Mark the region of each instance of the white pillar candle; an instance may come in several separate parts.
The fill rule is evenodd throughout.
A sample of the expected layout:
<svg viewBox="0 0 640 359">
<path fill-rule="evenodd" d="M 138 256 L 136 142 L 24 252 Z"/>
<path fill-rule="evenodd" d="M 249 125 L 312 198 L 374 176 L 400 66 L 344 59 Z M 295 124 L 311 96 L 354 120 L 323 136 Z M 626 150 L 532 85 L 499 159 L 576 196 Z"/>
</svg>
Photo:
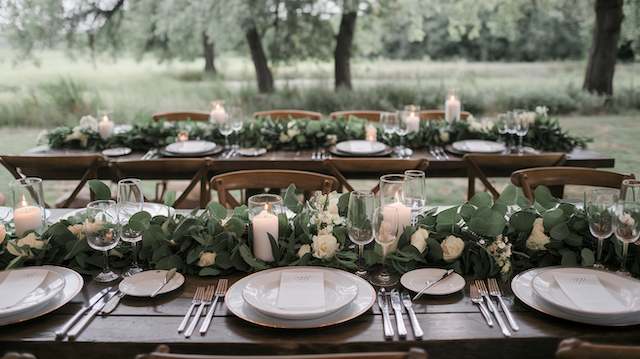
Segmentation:
<svg viewBox="0 0 640 359">
<path fill-rule="evenodd" d="M 375 126 L 371 125 L 367 125 L 365 129 L 365 140 L 373 142 L 376 142 L 377 140 L 377 130 Z"/>
<path fill-rule="evenodd" d="M 255 257 L 266 262 L 270 262 L 274 261 L 271 245 L 269 238 L 269 233 L 274 239 L 278 240 L 278 218 L 275 214 L 269 213 L 265 205 L 265 210 L 261 211 L 258 215 L 254 216 L 252 220 L 253 246 L 253 252 Z"/>
<path fill-rule="evenodd" d="M 217 123 L 221 123 L 225 121 L 226 117 L 226 112 L 222 104 L 218 103 L 215 103 L 211 112 L 210 113 L 210 117 L 213 121 Z"/>
<path fill-rule="evenodd" d="M 114 124 L 109 118 L 107 115 L 104 115 L 101 120 L 98 124 L 98 130 L 100 137 L 104 140 L 105 140 L 111 136 L 113 132 Z"/>
<path fill-rule="evenodd" d="M 407 206 L 398 201 L 384 206 L 383 211 L 383 217 L 384 221 L 388 221 L 392 227 L 397 224 L 397 236 L 396 241 L 400 237 L 403 232 L 405 227 L 410 225 L 411 221 L 411 209 Z M 393 214 L 397 212 L 397 217 Z"/>
<path fill-rule="evenodd" d="M 22 236 L 26 232 L 30 230 L 35 230 L 43 227 L 43 216 L 42 209 L 35 206 L 26 205 L 22 207 L 15 208 L 13 215 L 14 219 L 15 231 L 18 236 Z"/>
<path fill-rule="evenodd" d="M 407 132 L 409 133 L 418 132 L 419 130 L 420 124 L 420 120 L 418 115 L 414 111 L 410 111 L 405 120 Z"/>
<path fill-rule="evenodd" d="M 452 94 L 448 96 L 445 102 L 445 120 L 450 123 L 460 120 L 461 105 L 461 101 L 454 95 Z"/>
</svg>

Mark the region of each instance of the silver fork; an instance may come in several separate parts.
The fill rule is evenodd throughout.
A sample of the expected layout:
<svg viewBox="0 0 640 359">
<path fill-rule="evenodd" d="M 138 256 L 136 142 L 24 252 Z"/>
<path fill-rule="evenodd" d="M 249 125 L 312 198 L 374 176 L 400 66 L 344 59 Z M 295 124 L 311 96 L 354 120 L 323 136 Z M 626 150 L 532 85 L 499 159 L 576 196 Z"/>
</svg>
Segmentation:
<svg viewBox="0 0 640 359">
<path fill-rule="evenodd" d="M 189 319 L 191 315 L 194 308 L 201 303 L 202 297 L 204 293 L 205 289 L 205 287 L 197 287 L 191 304 L 188 310 L 178 328 L 178 333 L 181 333 L 185 329 Z"/>
<path fill-rule="evenodd" d="M 185 333 L 185 338 L 189 338 L 192 335 L 205 307 L 212 303 L 213 296 L 214 292 L 214 286 L 210 285 L 212 286 L 208 286 L 204 292 L 202 299 L 194 317 Z"/>
<path fill-rule="evenodd" d="M 215 298 L 199 330 L 200 334 L 205 334 L 210 326 L 211 321 L 216 309 L 218 302 L 225 296 L 227 289 L 228 283 L 228 279 L 219 279 L 217 285 L 215 292 Z"/>
<path fill-rule="evenodd" d="M 385 288 L 381 288 L 377 294 L 377 303 L 383 315 L 383 325 L 384 335 L 386 339 L 392 339 L 394 336 L 394 332 L 389 315 L 389 311 L 387 297 Z"/>
<path fill-rule="evenodd" d="M 435 159 L 439 160 L 440 158 L 439 154 L 437 153 L 434 147 L 430 147 L 429 149 L 429 153 L 434 157 L 435 157 Z"/>
<path fill-rule="evenodd" d="M 516 322 L 503 300 L 500 288 L 495 278 L 491 278 L 487 280 L 490 295 L 496 297 L 511 327 L 514 331 L 518 331 L 519 327 Z"/>
<path fill-rule="evenodd" d="M 480 295 L 477 287 L 473 282 L 470 286 L 470 295 L 471 301 L 479 306 L 480 311 L 483 316 L 489 327 L 493 327 L 494 324 L 481 296 Z"/>
<path fill-rule="evenodd" d="M 489 309 L 495 317 L 499 325 L 504 336 L 510 337 L 511 333 L 508 329 L 502 317 L 493 303 L 488 293 L 487 288 L 483 280 L 476 280 L 475 283 L 481 295 L 486 299 Z"/>
<path fill-rule="evenodd" d="M 446 160 L 450 159 L 448 155 L 442 146 L 438 146 L 437 148 L 441 156 L 442 157 Z"/>
<path fill-rule="evenodd" d="M 399 293 L 394 289 L 390 294 L 391 304 L 394 311 L 394 316 L 396 320 L 396 325 L 398 329 L 398 336 L 401 338 L 406 338 L 407 332 L 402 315 L 402 306 Z"/>
</svg>

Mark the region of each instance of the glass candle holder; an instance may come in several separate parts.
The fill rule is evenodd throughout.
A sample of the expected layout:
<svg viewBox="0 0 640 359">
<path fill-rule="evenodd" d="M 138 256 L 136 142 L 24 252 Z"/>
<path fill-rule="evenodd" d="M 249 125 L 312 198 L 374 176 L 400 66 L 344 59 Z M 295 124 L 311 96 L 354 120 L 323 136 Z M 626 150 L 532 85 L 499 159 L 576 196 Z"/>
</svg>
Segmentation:
<svg viewBox="0 0 640 359">
<path fill-rule="evenodd" d="M 389 222 L 393 227 L 397 227 L 397 234 L 396 238 L 399 238 L 404 231 L 405 227 L 410 225 L 412 216 L 411 208 L 405 204 L 405 191 L 407 183 L 407 175 L 401 174 L 391 174 L 380 177 L 379 189 L 380 203 L 384 220 Z"/>
<path fill-rule="evenodd" d="M 278 228 L 279 224 L 278 215 L 282 213 L 283 205 L 283 201 L 280 196 L 271 194 L 259 194 L 253 196 L 248 199 L 248 205 L 249 209 L 248 213 L 251 224 L 253 243 L 253 253 L 255 257 L 263 261 L 268 262 L 274 261 L 273 252 L 271 246 L 270 235 L 277 243 L 278 235 Z"/>
<path fill-rule="evenodd" d="M 33 177 L 27 177 L 10 182 L 13 202 L 13 218 L 16 236 L 22 236 L 29 231 L 40 231 L 44 228 L 45 220 L 44 197 L 43 192 L 42 179 Z"/>
</svg>

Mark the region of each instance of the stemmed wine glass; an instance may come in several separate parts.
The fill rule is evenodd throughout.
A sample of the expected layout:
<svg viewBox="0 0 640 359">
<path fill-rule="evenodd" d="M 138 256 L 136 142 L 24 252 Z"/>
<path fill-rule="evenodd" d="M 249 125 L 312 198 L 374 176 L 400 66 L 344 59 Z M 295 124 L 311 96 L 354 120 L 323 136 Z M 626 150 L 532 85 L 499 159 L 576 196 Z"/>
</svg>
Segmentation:
<svg viewBox="0 0 640 359">
<path fill-rule="evenodd" d="M 118 231 L 118 218 L 116 208 L 116 202 L 112 200 L 97 200 L 89 203 L 86 208 L 87 218 L 82 226 L 89 246 L 93 249 L 104 252 L 104 264 L 102 272 L 95 276 L 95 281 L 104 283 L 115 280 L 120 277 L 110 269 L 108 251 L 116 247 L 120 238 Z"/>
<path fill-rule="evenodd" d="M 515 132 L 519 139 L 518 146 L 518 153 L 523 155 L 524 151 L 523 140 L 527 134 L 529 129 L 529 122 L 521 115 L 525 112 L 517 112 L 515 119 Z"/>
<path fill-rule="evenodd" d="M 228 109 L 230 125 L 232 130 L 236 137 L 235 142 L 232 147 L 233 155 L 235 155 L 239 148 L 240 138 L 240 134 L 243 128 L 244 122 L 244 115 L 240 107 L 231 107 Z"/>
<path fill-rule="evenodd" d="M 507 126 L 506 131 L 509 136 L 508 136 L 510 139 L 514 139 L 514 136 L 517 135 L 517 123 L 518 111 L 520 110 L 515 110 L 508 113 L 507 124 Z M 513 153 L 513 146 L 509 146 L 509 153 Z M 515 141 L 511 142 L 515 144 Z"/>
<path fill-rule="evenodd" d="M 355 274 L 362 277 L 367 277 L 367 272 L 365 268 L 363 256 L 364 246 L 374 240 L 373 225 L 373 218 L 375 207 L 375 197 L 373 192 L 369 191 L 352 191 L 349 198 L 347 217 L 347 225 L 348 235 L 351 241 L 358 246 L 358 268 Z"/>
<path fill-rule="evenodd" d="M 389 112 L 385 112 L 380 115 L 380 120 L 384 134 L 390 139 L 393 135 L 398 133 L 399 125 L 400 127 L 399 120 L 399 116 L 395 113 Z M 397 156 L 402 157 L 403 153 L 401 151 L 401 147 L 397 145 L 394 150 Z"/>
<path fill-rule="evenodd" d="M 224 116 L 224 120 L 219 122 L 218 123 L 218 129 L 220 133 L 220 134 L 224 136 L 225 143 L 224 147 L 226 150 L 230 150 L 229 136 L 233 133 L 234 129 L 231 118 L 232 118 L 229 113 L 225 113 Z"/>
<path fill-rule="evenodd" d="M 597 244 L 596 259 L 593 267 L 597 269 L 603 269 L 602 258 L 602 250 L 604 240 L 612 235 L 613 231 L 613 221 L 615 205 L 617 201 L 617 195 L 610 190 L 598 189 L 591 191 L 589 200 L 585 202 L 585 206 L 590 232 L 597 240 Z"/>
<path fill-rule="evenodd" d="M 507 113 L 502 113 L 497 116 L 496 126 L 500 137 L 500 140 L 504 140 L 507 152 L 510 153 L 511 151 L 509 138 L 508 134 L 509 134 L 509 117 Z"/>
<path fill-rule="evenodd" d="M 623 246 L 622 261 L 618 274 L 626 276 L 630 276 L 630 274 L 626 268 L 626 264 L 628 251 L 628 245 L 637 241 L 640 236 L 640 203 L 636 202 L 630 202 L 620 201 L 617 206 L 614 217 L 614 232 L 618 240 L 622 242 Z"/>
<path fill-rule="evenodd" d="M 621 187 L 621 195 L 620 193 L 621 200 L 629 202 L 640 202 L 640 180 L 632 179 L 623 180 Z"/>
<path fill-rule="evenodd" d="M 141 184 L 141 180 L 130 178 L 121 180 L 118 183 L 117 201 L 118 217 L 122 229 L 121 236 L 123 241 L 131 243 L 133 250 L 132 262 L 129 269 L 125 272 L 125 276 L 129 276 L 143 271 L 138 264 L 138 248 L 137 243 L 142 240 L 142 232 L 133 228 L 129 224 L 129 220 L 133 215 L 142 211 L 144 207 L 144 198 Z"/>
<path fill-rule="evenodd" d="M 420 170 L 407 170 L 403 173 L 406 177 L 405 183 L 404 196 L 405 204 L 411 208 L 411 220 L 413 225 L 417 220 L 417 218 L 426 206 L 426 181 L 425 172 Z"/>
<path fill-rule="evenodd" d="M 384 287 L 395 286 L 398 282 L 398 278 L 387 271 L 386 264 L 386 257 L 392 245 L 396 243 L 399 220 L 399 214 L 397 208 L 390 206 L 376 208 L 373 217 L 373 229 L 375 240 L 382 248 L 382 266 L 380 271 L 374 276 L 370 278 L 370 283 L 376 286 Z"/>
</svg>

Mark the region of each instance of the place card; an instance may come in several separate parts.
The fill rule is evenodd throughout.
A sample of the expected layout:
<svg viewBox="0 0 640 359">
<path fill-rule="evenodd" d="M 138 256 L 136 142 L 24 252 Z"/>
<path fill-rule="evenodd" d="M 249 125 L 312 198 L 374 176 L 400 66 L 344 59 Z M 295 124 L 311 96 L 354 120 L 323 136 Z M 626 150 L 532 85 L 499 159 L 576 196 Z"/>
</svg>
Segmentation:
<svg viewBox="0 0 640 359">
<path fill-rule="evenodd" d="M 308 309 L 323 308 L 325 304 L 324 279 L 323 273 L 319 272 L 295 272 L 285 272 L 281 274 L 277 305 L 280 309 Z"/>
<path fill-rule="evenodd" d="M 41 285 L 47 275 L 47 271 L 43 270 L 14 270 L 9 272 L 5 278 L 0 284 L 0 305 L 0 309 L 5 309 L 16 305 Z"/>
<path fill-rule="evenodd" d="M 607 311 L 616 312 L 623 311 L 627 309 L 621 302 L 604 287 L 597 276 L 588 274 L 559 273 L 555 273 L 554 277 L 564 294 L 580 309 L 591 312 L 600 312 Z"/>
</svg>

